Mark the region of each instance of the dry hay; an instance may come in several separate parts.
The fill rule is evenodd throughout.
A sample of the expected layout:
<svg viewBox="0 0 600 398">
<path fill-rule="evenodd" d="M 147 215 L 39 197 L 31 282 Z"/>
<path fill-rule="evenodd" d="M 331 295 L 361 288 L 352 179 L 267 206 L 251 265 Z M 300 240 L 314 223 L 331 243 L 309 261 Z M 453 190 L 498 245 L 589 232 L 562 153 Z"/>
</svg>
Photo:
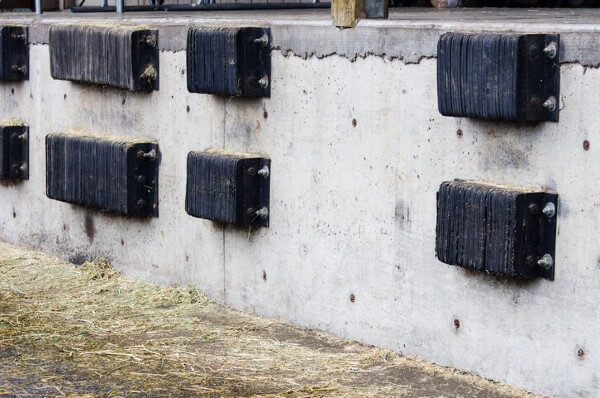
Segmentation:
<svg viewBox="0 0 600 398">
<path fill-rule="evenodd" d="M 129 279 L 119 274 L 104 261 L 89 262 L 77 267 L 37 252 L 0 244 L 0 395 L 27 396 L 117 397 L 122 396 L 195 396 L 210 397 L 233 396 L 323 397 L 462 396 L 521 396 L 525 393 L 466 374 L 403 357 L 388 351 L 334 338 L 267 319 L 231 310 L 209 301 L 199 291 L 189 287 L 164 287 Z"/>
</svg>

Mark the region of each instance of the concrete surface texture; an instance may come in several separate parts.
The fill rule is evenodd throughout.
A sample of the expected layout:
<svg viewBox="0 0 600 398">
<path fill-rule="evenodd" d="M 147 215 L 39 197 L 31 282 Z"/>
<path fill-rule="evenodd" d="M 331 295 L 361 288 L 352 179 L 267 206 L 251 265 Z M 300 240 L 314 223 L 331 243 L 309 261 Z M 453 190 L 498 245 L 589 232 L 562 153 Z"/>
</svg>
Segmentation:
<svg viewBox="0 0 600 398">
<path fill-rule="evenodd" d="M 326 13 L 300 13 L 298 18 L 277 12 L 254 18 L 252 13 L 205 14 L 197 20 L 188 15 L 137 16 L 123 19 L 123 23 L 145 21 L 160 28 L 162 51 L 160 55 L 160 90 L 147 95 L 52 80 L 44 35 L 49 24 L 62 18 L 58 15 L 34 19 L 14 17 L 31 23 L 30 82 L 0 85 L 1 116 L 19 117 L 30 123 L 30 180 L 0 186 L 0 237 L 5 241 L 41 248 L 77 262 L 103 256 L 128 276 L 166 284 L 192 284 L 215 300 L 236 308 L 314 328 L 465 370 L 542 393 L 590 397 L 600 395 L 600 306 L 600 250 L 595 243 L 599 221 L 600 169 L 595 153 L 600 139 L 597 110 L 600 105 L 600 72 L 595 67 L 597 27 L 589 24 L 589 14 L 568 15 L 548 11 L 538 20 L 509 21 L 485 14 L 451 12 L 445 21 L 440 11 L 424 13 L 420 19 L 408 10 L 405 19 L 397 12 L 389 21 L 363 21 L 350 33 L 333 29 Z M 523 125 L 441 117 L 437 110 L 434 49 L 436 30 L 549 30 L 562 32 L 560 122 Z M 441 182 L 455 177 L 554 189 L 560 196 L 556 258 L 556 280 L 522 283 L 469 272 L 440 263 L 435 256 L 436 191 Z M 109 134 L 155 138 L 161 147 L 159 218 L 141 221 L 104 214 L 48 199 L 45 195 L 44 136 L 65 128 L 82 128 Z M 260 153 L 272 158 L 270 227 L 250 233 L 187 216 L 184 209 L 187 152 L 213 147 Z M 272 66 L 272 94 L 270 99 L 229 99 L 186 92 L 185 30 L 191 24 L 261 24 L 267 21 L 273 28 Z M 370 42 L 378 50 L 364 52 Z"/>
<path fill-rule="evenodd" d="M 145 282 L 134 281 L 119 274 L 104 261 L 89 262 L 77 267 L 41 253 L 0 243 L 0 357 L 0 392 L 1 396 L 140 397 L 391 397 L 536 397 L 536 395 L 459 371 L 404 357 L 390 351 L 287 325 L 273 320 L 235 311 L 209 301 L 197 290 L 190 287 L 163 287 Z"/>
</svg>

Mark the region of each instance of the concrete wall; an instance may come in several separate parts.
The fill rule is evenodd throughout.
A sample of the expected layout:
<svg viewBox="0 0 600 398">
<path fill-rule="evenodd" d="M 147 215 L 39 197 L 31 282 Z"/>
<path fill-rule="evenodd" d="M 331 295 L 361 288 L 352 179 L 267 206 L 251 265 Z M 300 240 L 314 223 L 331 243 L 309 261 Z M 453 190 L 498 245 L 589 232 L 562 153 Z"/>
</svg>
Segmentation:
<svg viewBox="0 0 600 398">
<path fill-rule="evenodd" d="M 175 46 L 160 53 L 160 90 L 147 95 L 52 80 L 42 24 L 32 21 L 32 37 L 42 37 L 31 45 L 30 82 L 0 85 L 0 116 L 21 117 L 30 124 L 30 181 L 0 186 L 0 238 L 9 242 L 39 248 L 79 262 L 86 258 L 104 256 L 127 275 L 161 283 L 191 284 L 205 291 L 211 298 L 237 308 L 348 337 L 541 392 L 555 395 L 593 397 L 600 393 L 600 248 L 597 242 L 600 215 L 600 161 L 597 155 L 599 146 L 600 70 L 561 59 L 561 122 L 526 126 L 441 117 L 436 107 L 435 59 L 411 50 L 416 59 L 409 63 L 395 56 L 303 56 L 303 51 L 287 48 L 286 33 L 321 28 L 274 22 L 274 46 L 283 51 L 272 52 L 272 98 L 246 101 L 186 92 L 185 52 Z M 555 281 L 538 280 L 522 284 L 441 264 L 434 256 L 437 188 L 443 180 L 465 178 L 549 188 L 560 193 Z M 73 127 L 86 128 L 105 133 L 155 138 L 161 146 L 159 218 L 142 221 L 109 215 L 48 199 L 45 194 L 44 136 L 50 132 Z M 211 147 L 260 152 L 272 158 L 270 227 L 250 233 L 187 216 L 184 207 L 187 152 Z M 419 28 L 383 26 L 390 49 L 406 37 L 419 37 Z M 360 28 L 350 34 L 326 28 L 327 35 L 342 37 L 361 33 Z M 416 41 L 406 45 L 430 51 Z M 186 20 L 177 34 L 184 38 Z M 583 140 L 590 141 L 590 150 L 583 150 Z M 319 36 L 312 37 L 319 52 Z"/>
</svg>

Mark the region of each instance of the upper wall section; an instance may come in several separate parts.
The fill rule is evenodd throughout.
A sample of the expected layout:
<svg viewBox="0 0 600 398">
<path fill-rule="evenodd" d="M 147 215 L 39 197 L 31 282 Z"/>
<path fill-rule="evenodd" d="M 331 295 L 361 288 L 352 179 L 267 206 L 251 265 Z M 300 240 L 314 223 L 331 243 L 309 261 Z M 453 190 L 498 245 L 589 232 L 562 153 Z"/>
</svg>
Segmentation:
<svg viewBox="0 0 600 398">
<path fill-rule="evenodd" d="M 161 29 L 160 50 L 177 51 L 185 50 L 188 26 L 203 25 L 237 25 L 241 24 L 271 26 L 273 39 L 272 48 L 301 57 L 315 56 L 319 58 L 336 55 L 352 59 L 372 55 L 401 60 L 407 63 L 418 63 L 421 59 L 435 57 L 437 40 L 440 34 L 450 31 L 481 32 L 561 33 L 560 63 L 577 63 L 589 67 L 600 67 L 600 52 L 596 50 L 600 45 L 600 27 L 597 23 L 600 17 L 600 9 L 555 9 L 533 10 L 515 9 L 497 10 L 465 9 L 455 10 L 410 9 L 392 9 L 388 20 L 361 20 L 355 29 L 341 30 L 333 27 L 329 9 L 283 11 L 279 10 L 177 13 L 169 12 L 140 12 L 128 13 L 120 17 L 113 13 L 84 14 L 60 13 L 46 13 L 41 19 L 29 14 L 14 14 L 9 17 L 0 17 L 0 24 L 26 24 L 31 26 L 29 37 L 31 44 L 47 44 L 51 25 L 59 23 L 117 19 L 122 23 L 147 24 Z M 398 40 L 399 35 L 390 33 L 402 30 L 403 40 Z"/>
</svg>

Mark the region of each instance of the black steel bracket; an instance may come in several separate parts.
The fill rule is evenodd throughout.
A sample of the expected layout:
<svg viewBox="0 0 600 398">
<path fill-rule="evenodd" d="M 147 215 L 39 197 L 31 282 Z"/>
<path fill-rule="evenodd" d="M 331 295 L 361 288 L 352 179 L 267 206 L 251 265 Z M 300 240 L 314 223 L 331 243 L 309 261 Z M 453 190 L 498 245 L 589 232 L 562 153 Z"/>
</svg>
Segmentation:
<svg viewBox="0 0 600 398">
<path fill-rule="evenodd" d="M 160 161 L 160 152 L 157 144 L 153 143 L 140 143 L 132 146 L 132 149 L 128 153 L 128 172 L 127 179 L 129 186 L 128 191 L 132 193 L 128 197 L 128 202 L 129 214 L 133 216 L 144 217 L 150 216 L 154 217 L 158 217 L 158 165 Z"/>
<path fill-rule="evenodd" d="M 134 90 L 159 90 L 159 62 L 158 39 L 158 30 L 139 30 L 132 33 L 132 62 L 133 76 L 138 78 L 134 82 Z"/>
<path fill-rule="evenodd" d="M 559 122 L 560 81 L 560 67 L 559 62 L 560 36 L 556 34 L 536 34 L 534 35 L 524 35 L 524 48 L 522 49 L 525 65 L 522 69 L 522 79 L 525 83 L 524 100 L 525 111 L 520 118 L 525 121 L 538 121 L 542 120 Z"/>
<path fill-rule="evenodd" d="M 1 151 L 0 157 L 2 161 L 0 165 L 0 179 L 16 181 L 29 179 L 29 127 L 24 125 L 18 125 L 14 126 L 0 126 L 1 138 L 2 142 L 0 143 Z"/>
<path fill-rule="evenodd" d="M 241 160 L 238 164 L 238 183 L 243 187 L 242 194 L 237 199 L 239 203 L 237 207 L 238 215 L 238 220 L 242 220 L 241 225 L 246 226 L 251 226 L 249 225 L 269 227 L 270 205 L 270 171 L 271 163 L 270 159 L 260 158 L 250 158 Z"/>
<path fill-rule="evenodd" d="M 555 250 L 558 212 L 559 206 L 557 194 L 549 193 L 544 193 L 542 197 L 542 203 L 538 204 L 542 207 L 542 214 L 538 216 L 540 224 L 539 242 L 537 248 L 536 253 L 543 253 L 542 257 L 546 254 L 550 255 L 552 260 L 550 264 L 546 267 L 539 266 L 539 275 L 544 278 L 554 281 L 556 261 L 556 254 Z M 544 209 L 549 212 L 552 207 L 554 211 L 544 215 Z M 541 261 L 539 257 L 537 261 Z"/>
<path fill-rule="evenodd" d="M 1 58 L 0 69 L 0 78 L 3 80 L 12 81 L 29 80 L 29 59 L 28 36 L 28 28 L 19 26 L 5 26 L 0 29 L 1 42 L 0 45 Z"/>
</svg>

